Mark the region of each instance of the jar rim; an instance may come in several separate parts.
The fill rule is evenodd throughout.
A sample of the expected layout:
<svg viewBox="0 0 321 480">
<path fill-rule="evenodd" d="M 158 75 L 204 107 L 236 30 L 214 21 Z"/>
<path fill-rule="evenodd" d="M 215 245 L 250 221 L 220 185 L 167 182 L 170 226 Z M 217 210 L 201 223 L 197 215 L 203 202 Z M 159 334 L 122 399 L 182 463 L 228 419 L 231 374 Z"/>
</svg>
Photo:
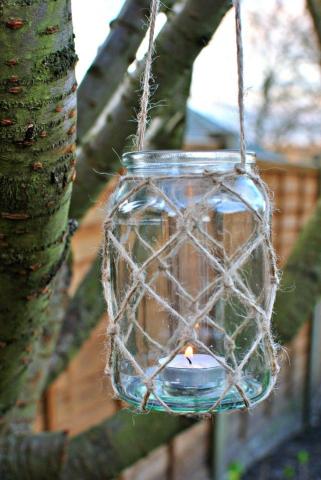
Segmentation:
<svg viewBox="0 0 321 480">
<path fill-rule="evenodd" d="M 183 167 L 205 165 L 213 165 L 236 164 L 241 163 L 240 150 L 226 150 L 204 151 L 165 150 L 145 150 L 143 151 L 139 151 L 127 152 L 122 155 L 122 163 L 126 168 L 155 167 L 165 166 L 167 164 Z M 253 152 L 246 152 L 245 164 L 254 164 L 256 160 L 256 154 Z"/>
</svg>

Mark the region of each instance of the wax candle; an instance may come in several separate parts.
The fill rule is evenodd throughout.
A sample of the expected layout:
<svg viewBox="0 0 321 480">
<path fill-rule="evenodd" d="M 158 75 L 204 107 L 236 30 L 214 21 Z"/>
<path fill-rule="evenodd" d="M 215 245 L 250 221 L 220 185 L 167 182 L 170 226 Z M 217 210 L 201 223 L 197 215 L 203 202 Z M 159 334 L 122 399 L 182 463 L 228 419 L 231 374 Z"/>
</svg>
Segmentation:
<svg viewBox="0 0 321 480">
<path fill-rule="evenodd" d="M 166 388 L 182 390 L 204 390 L 216 388 L 221 384 L 225 377 L 224 362 L 223 358 L 217 356 L 218 360 L 211 355 L 202 353 L 194 354 L 189 346 L 185 353 L 176 355 L 165 367 L 161 374 L 163 380 Z M 166 362 L 166 358 L 162 358 L 159 363 L 163 364 Z"/>
</svg>

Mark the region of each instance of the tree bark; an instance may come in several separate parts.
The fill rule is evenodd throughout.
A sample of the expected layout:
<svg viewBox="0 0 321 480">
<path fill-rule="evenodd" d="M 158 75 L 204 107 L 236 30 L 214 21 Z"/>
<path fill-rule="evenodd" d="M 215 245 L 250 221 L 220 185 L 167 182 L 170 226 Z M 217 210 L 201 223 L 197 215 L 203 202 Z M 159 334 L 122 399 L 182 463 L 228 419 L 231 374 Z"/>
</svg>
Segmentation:
<svg viewBox="0 0 321 480">
<path fill-rule="evenodd" d="M 5 0 L 1 2 L 0 19 L 0 179 L 1 196 L 0 205 L 0 240 L 1 244 L 0 281 L 0 360 L 1 366 L 0 389 L 0 415 L 2 416 L 14 406 L 24 381 L 39 338 L 48 317 L 54 279 L 64 263 L 68 250 L 69 240 L 68 211 L 75 171 L 74 147 L 75 135 L 75 89 L 74 65 L 76 60 L 74 48 L 69 0 L 44 1 L 32 0 Z"/>
<path fill-rule="evenodd" d="M 153 413 L 135 416 L 133 413 L 123 410 L 108 420 L 71 440 L 68 449 L 67 460 L 63 470 L 62 480 L 77 478 L 77 480 L 112 480 L 125 469 L 159 446 L 167 442 L 180 432 L 192 425 L 196 421 L 181 417 L 168 416 L 167 414 Z"/>
<path fill-rule="evenodd" d="M 37 413 L 38 402 L 40 399 L 45 388 L 52 356 L 55 349 L 62 322 L 65 316 L 65 311 L 69 297 L 68 294 L 68 288 L 71 274 L 70 267 L 67 262 L 60 270 L 53 284 L 53 294 L 48 311 L 48 317 L 38 342 L 37 347 L 27 373 L 27 378 L 20 392 L 16 405 L 10 412 L 8 417 L 8 421 L 11 431 L 17 433 L 26 433 L 31 431 L 33 423 Z"/>
<path fill-rule="evenodd" d="M 16 436 L 2 437 L 0 441 L 0 476 L 1 480 L 57 480 L 61 478 L 61 471 L 65 457 L 66 445 L 67 441 L 66 434 L 62 432 L 53 432 L 31 435 L 20 435 Z"/>
</svg>

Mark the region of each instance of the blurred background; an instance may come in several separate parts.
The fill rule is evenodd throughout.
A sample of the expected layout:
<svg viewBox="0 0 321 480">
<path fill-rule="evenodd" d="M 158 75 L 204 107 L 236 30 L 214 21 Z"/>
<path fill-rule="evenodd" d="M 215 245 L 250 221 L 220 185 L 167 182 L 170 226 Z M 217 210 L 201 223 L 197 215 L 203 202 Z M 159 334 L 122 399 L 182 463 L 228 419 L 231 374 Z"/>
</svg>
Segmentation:
<svg viewBox="0 0 321 480">
<path fill-rule="evenodd" d="M 250 142 L 273 151 L 281 151 L 290 155 L 291 159 L 300 159 L 300 153 L 318 154 L 320 143 L 321 100 L 320 95 L 321 76 L 320 63 L 320 50 L 317 44 L 311 20 L 306 10 L 305 0 L 258 0 L 254 2 L 244 0 L 242 4 L 243 12 L 243 32 L 245 47 L 244 73 L 245 77 L 247 128 Z M 190 108 L 225 130 L 238 132 L 236 53 L 234 15 L 231 9 L 224 18 L 208 46 L 202 50 L 194 64 L 189 103 Z M 76 0 L 72 1 L 76 48 L 79 59 L 76 69 L 77 81 L 81 81 L 96 55 L 100 44 L 104 41 L 109 30 L 109 24 L 124 4 L 124 0 L 92 0 L 90 9 Z M 146 38 L 138 51 L 137 58 L 142 59 L 147 47 Z M 160 12 L 157 25 L 159 31 L 166 21 L 166 15 Z M 128 71 L 133 70 L 133 64 Z"/>
<path fill-rule="evenodd" d="M 304 0 L 243 0 L 243 11 L 245 59 L 246 119 L 249 147 L 257 152 L 259 165 L 264 179 L 273 191 L 276 209 L 273 220 L 273 239 L 281 267 L 285 263 L 302 228 L 312 214 L 320 193 L 320 167 L 321 80 L 320 49 Z M 270 399 L 250 413 L 239 413 L 200 422 L 144 458 L 121 475 L 121 480 L 236 479 L 242 478 L 271 480 L 280 478 L 321 479 L 321 431 L 319 427 L 319 397 L 321 382 L 321 308 L 317 304 L 312 315 L 286 349 L 280 381 Z M 208 46 L 201 52 L 194 65 L 184 136 L 184 149 L 238 148 L 237 84 L 234 13 L 231 9 L 226 15 Z M 39 407 L 37 430 L 66 430 L 75 435 L 118 411 L 122 407 L 121 402 L 114 400 L 103 373 L 105 360 L 104 343 L 106 317 L 99 324 L 76 357 L 46 393 Z M 88 2 L 72 1 L 77 54 L 79 58 L 76 71 L 79 84 L 109 32 L 109 24 L 118 15 L 124 0 L 92 0 Z M 75 291 L 91 264 L 99 248 L 104 204 L 113 187 L 111 183 L 90 211 L 73 239 L 74 275 L 71 292 Z M 146 38 L 138 49 L 137 60 L 142 59 L 146 50 Z M 163 13 L 158 16 L 157 31 L 164 25 L 167 16 Z M 308 427 L 310 433 L 302 436 L 301 432 Z M 274 448 L 280 445 L 278 453 L 273 455 Z M 128 69 L 134 71 L 135 61 Z M 260 462 L 251 470 L 256 461 Z"/>
</svg>

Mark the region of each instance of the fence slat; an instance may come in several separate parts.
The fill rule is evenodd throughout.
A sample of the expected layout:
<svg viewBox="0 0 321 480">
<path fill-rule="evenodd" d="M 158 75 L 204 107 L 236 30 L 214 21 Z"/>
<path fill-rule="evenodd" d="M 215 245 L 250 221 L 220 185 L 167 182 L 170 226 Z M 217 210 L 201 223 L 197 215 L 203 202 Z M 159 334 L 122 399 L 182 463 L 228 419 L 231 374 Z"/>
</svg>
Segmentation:
<svg viewBox="0 0 321 480">
<path fill-rule="evenodd" d="M 317 424 L 319 410 L 321 389 L 321 299 L 315 308 L 311 328 L 311 339 L 309 357 L 310 369 L 309 373 L 308 398 L 308 403 L 307 407 L 308 411 L 308 423 L 312 426 Z"/>
</svg>

